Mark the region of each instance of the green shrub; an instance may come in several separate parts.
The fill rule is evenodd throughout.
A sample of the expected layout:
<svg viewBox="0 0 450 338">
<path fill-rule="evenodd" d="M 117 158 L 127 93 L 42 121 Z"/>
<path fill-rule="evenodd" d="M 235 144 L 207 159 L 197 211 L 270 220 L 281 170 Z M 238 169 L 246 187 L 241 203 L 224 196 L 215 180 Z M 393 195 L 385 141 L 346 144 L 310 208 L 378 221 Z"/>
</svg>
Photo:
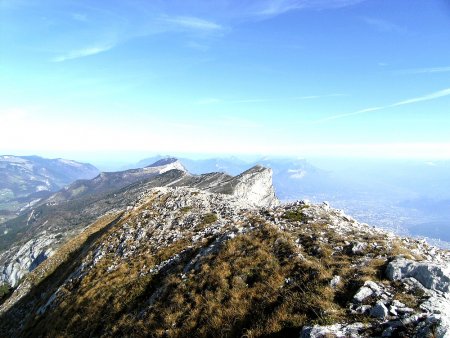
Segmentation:
<svg viewBox="0 0 450 338">
<path fill-rule="evenodd" d="M 290 210 L 286 212 L 282 217 L 290 221 L 295 221 L 304 223 L 308 221 L 308 217 L 303 213 L 301 208 L 300 208 L 296 210 Z"/>
<path fill-rule="evenodd" d="M 5 298 L 10 294 L 12 290 L 10 286 L 6 283 L 4 283 L 0 285 L 0 300 L 4 299 Z"/>
</svg>

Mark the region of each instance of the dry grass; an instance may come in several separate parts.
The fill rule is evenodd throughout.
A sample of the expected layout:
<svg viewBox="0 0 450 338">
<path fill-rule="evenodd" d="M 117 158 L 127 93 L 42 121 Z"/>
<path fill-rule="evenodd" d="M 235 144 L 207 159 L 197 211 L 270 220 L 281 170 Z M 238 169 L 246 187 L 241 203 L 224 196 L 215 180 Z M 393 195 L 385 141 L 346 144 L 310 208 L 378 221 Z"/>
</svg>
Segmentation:
<svg viewBox="0 0 450 338">
<path fill-rule="evenodd" d="M 400 240 L 394 240 L 391 246 L 390 253 L 389 251 L 390 256 L 402 256 L 406 258 L 407 259 L 418 260 L 422 259 L 422 257 L 413 255 L 410 250 L 403 245 Z"/>
<path fill-rule="evenodd" d="M 185 279 L 172 274 L 163 282 L 162 293 L 153 307 L 156 311 L 149 311 L 146 317 L 140 321 L 139 332 L 159 336 L 167 336 L 176 337 L 190 335 L 201 337 L 215 336 L 222 337 L 246 336 L 251 337 L 273 334 L 289 335 L 289 331 L 298 334 L 299 329 L 307 323 L 315 322 L 324 324 L 333 322 L 342 316 L 344 311 L 334 303 L 334 292 L 328 285 L 330 275 L 318 261 L 305 261 L 299 258 L 297 249 L 289 238 L 271 226 L 261 224 L 259 229 L 250 234 L 242 235 L 226 242 L 218 253 L 204 257 L 199 271 L 191 271 Z M 135 327 L 129 316 L 125 316 L 112 328 L 115 334 L 131 333 Z"/>
</svg>

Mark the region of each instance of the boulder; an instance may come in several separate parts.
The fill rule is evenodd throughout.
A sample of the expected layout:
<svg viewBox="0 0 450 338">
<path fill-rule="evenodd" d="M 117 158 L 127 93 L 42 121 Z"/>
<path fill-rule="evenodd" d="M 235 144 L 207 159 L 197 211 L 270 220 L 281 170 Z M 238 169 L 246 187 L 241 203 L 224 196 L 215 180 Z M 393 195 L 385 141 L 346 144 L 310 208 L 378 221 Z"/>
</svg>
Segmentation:
<svg viewBox="0 0 450 338">
<path fill-rule="evenodd" d="M 362 286 L 355 295 L 354 294 L 353 300 L 358 303 L 361 303 L 366 299 L 374 295 L 374 291 L 370 288 L 365 286 Z"/>
<path fill-rule="evenodd" d="M 417 262 L 400 257 L 390 262 L 386 270 L 386 275 L 389 280 L 401 280 L 410 277 L 414 278 L 422 284 L 426 288 L 434 291 L 449 292 L 450 290 L 450 267 L 445 267 L 435 264 L 427 262 Z"/>
<path fill-rule="evenodd" d="M 434 337 L 439 338 L 450 338 L 450 267 L 428 262 L 417 262 L 400 257 L 398 257 L 389 263 L 386 272 L 387 278 L 391 280 L 400 280 L 407 284 L 413 281 L 422 287 L 429 298 L 419 306 L 420 308 L 428 314 L 430 318 L 434 318 L 434 322 L 429 322 L 427 328 L 430 329 L 431 325 L 434 327 Z M 407 308 L 398 308 L 396 312 L 408 314 L 412 309 Z"/>
<path fill-rule="evenodd" d="M 305 326 L 302 330 L 300 334 L 300 338 L 323 338 L 327 337 L 344 338 L 357 338 L 362 337 L 360 333 L 365 328 L 364 324 L 360 323 L 349 324 L 351 325 L 338 324 L 323 326 L 316 325 L 314 326 Z"/>
<path fill-rule="evenodd" d="M 377 302 L 372 308 L 370 312 L 370 316 L 375 318 L 384 319 L 387 317 L 389 312 L 387 308 L 381 301 L 377 301 Z"/>
</svg>

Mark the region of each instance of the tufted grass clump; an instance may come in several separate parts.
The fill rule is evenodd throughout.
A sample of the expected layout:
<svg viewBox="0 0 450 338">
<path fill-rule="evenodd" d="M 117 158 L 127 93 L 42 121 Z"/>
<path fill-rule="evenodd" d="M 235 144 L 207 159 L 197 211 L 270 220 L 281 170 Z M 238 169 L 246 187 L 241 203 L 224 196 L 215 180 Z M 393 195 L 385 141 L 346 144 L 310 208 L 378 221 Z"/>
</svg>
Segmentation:
<svg viewBox="0 0 450 338">
<path fill-rule="evenodd" d="M 203 216 L 201 220 L 200 227 L 205 227 L 211 224 L 212 224 L 218 220 L 218 218 L 217 214 L 213 213 L 208 213 L 204 215 Z"/>
<path fill-rule="evenodd" d="M 283 218 L 289 221 L 294 222 L 294 221 L 298 222 L 305 223 L 308 221 L 308 217 L 304 214 L 302 210 L 304 208 L 299 208 L 295 210 L 290 210 L 286 212 L 283 216 Z"/>
</svg>

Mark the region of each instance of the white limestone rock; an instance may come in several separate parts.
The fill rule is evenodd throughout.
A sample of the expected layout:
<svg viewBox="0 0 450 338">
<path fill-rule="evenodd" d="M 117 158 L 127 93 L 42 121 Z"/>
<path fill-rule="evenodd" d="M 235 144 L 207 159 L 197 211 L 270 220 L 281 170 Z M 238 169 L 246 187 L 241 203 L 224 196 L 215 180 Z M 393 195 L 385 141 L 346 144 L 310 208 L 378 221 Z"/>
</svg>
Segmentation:
<svg viewBox="0 0 450 338">
<path fill-rule="evenodd" d="M 337 275 L 335 275 L 330 282 L 330 286 L 333 288 L 337 288 L 341 282 L 341 277 Z"/>
<path fill-rule="evenodd" d="M 366 286 L 362 286 L 355 295 L 354 294 L 353 300 L 358 303 L 361 303 L 366 299 L 374 295 L 374 291 L 370 288 Z"/>
<path fill-rule="evenodd" d="M 327 337 L 344 338 L 357 338 L 362 337 L 360 333 L 365 328 L 364 324 L 360 323 L 356 323 L 348 325 L 342 324 L 337 324 L 325 326 L 321 326 L 317 325 L 313 326 L 305 326 L 302 330 L 300 334 L 300 338 L 323 338 Z"/>
<path fill-rule="evenodd" d="M 356 255 L 357 254 L 362 254 L 366 248 L 367 247 L 367 243 L 360 242 L 356 242 L 352 244 L 351 252 Z"/>
<path fill-rule="evenodd" d="M 450 291 L 450 267 L 446 265 L 446 267 L 428 262 L 417 262 L 400 257 L 389 263 L 386 272 L 387 277 L 391 280 L 399 280 L 410 277 L 414 278 L 422 284 L 425 288 L 436 291 L 446 292 L 446 293 Z"/>
<path fill-rule="evenodd" d="M 232 195 L 247 202 L 256 207 L 271 207 L 279 205 L 279 202 L 275 195 L 275 192 L 272 183 L 272 170 L 261 166 L 256 166 L 233 178 L 236 182 L 233 191 Z"/>
<path fill-rule="evenodd" d="M 28 272 L 32 271 L 41 263 L 53 254 L 53 248 L 50 246 L 56 241 L 55 236 L 48 236 L 45 233 L 41 236 L 31 240 L 22 245 L 14 255 L 8 260 L 7 264 L 3 265 L 0 274 L 0 281 L 8 283 L 12 287 L 16 287 L 20 281 Z"/>
<path fill-rule="evenodd" d="M 428 313 L 430 318 L 435 318 L 437 323 L 435 337 L 440 338 L 450 338 L 450 267 L 429 262 L 417 262 L 399 257 L 390 262 L 386 270 L 387 277 L 391 280 L 398 280 L 402 281 L 407 285 L 414 281 L 424 289 L 429 298 L 420 305 L 421 309 Z"/>
</svg>

